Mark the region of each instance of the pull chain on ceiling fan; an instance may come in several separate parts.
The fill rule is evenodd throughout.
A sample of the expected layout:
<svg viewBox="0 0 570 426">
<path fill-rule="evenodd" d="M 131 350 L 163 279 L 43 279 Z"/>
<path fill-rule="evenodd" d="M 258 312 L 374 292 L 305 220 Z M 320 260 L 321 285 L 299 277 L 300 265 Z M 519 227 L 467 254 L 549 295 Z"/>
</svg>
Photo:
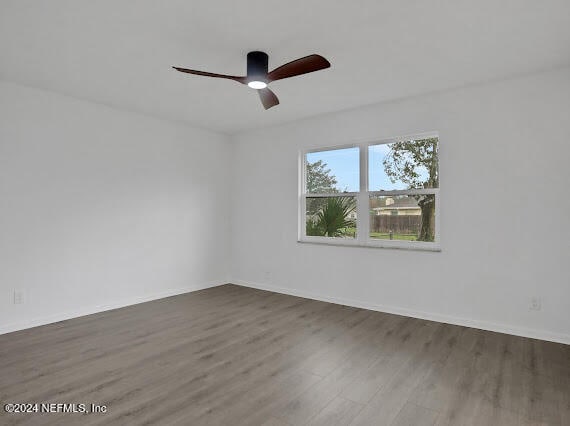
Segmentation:
<svg viewBox="0 0 570 426">
<path fill-rule="evenodd" d="M 266 110 L 280 103 L 277 97 L 268 87 L 268 84 L 274 81 L 292 77 L 317 71 L 331 67 L 331 65 L 328 60 L 321 56 L 316 54 L 310 55 L 287 63 L 277 68 L 270 72 L 268 70 L 268 56 L 265 52 L 257 51 L 252 51 L 247 54 L 247 76 L 234 76 L 207 72 L 177 67 L 172 67 L 178 71 L 186 73 L 210 77 L 229 79 L 248 86 L 253 89 L 257 90 L 261 101 Z"/>
</svg>

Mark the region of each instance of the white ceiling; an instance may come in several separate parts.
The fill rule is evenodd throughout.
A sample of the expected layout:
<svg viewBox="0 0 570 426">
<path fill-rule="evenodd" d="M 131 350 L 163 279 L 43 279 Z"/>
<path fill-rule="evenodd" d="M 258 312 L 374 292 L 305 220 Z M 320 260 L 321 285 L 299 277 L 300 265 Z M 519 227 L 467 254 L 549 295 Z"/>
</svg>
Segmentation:
<svg viewBox="0 0 570 426">
<path fill-rule="evenodd" d="M 570 0 L 393 0 L 241 0 L 200 1 L 196 0 L 0 0 L 0 78 L 113 106 L 229 133 L 286 122 L 328 112 L 566 65 L 570 63 Z M 170 69 L 173 65 L 221 73 L 245 74 L 245 54 L 251 50 L 263 50 L 270 54 L 270 68 L 312 53 L 320 53 L 333 63 L 328 70 L 273 83 L 272 87 L 281 100 L 281 105 L 265 112 L 254 91 L 234 82 L 182 74 Z"/>
</svg>

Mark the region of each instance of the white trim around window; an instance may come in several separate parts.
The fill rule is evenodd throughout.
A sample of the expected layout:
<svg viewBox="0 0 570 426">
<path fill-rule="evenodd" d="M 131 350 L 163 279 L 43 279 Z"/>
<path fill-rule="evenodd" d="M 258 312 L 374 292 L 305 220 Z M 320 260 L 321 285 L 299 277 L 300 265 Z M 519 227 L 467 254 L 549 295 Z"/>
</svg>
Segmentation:
<svg viewBox="0 0 570 426">
<path fill-rule="evenodd" d="M 438 152 L 441 146 L 439 136 L 436 132 L 431 132 L 401 137 L 324 147 L 300 151 L 299 156 L 298 241 L 300 243 L 310 243 L 340 246 L 383 248 L 434 251 L 441 251 L 440 238 L 440 215 L 441 211 L 440 198 L 440 188 L 401 190 L 369 191 L 369 184 L 368 180 L 369 172 L 369 162 L 368 155 L 370 146 L 383 144 L 387 144 L 405 140 L 418 140 L 430 138 L 438 138 Z M 420 194 L 433 194 L 435 199 L 435 224 L 434 241 L 411 241 L 378 239 L 370 238 L 370 196 L 389 196 L 418 195 Z M 359 148 L 359 155 L 360 187 L 358 192 L 343 192 L 320 194 L 306 192 L 306 162 L 307 154 L 346 148 Z M 307 198 L 333 197 L 345 197 L 351 196 L 356 198 L 356 225 L 357 229 L 356 238 L 352 238 L 313 236 L 306 235 L 306 204 Z"/>
</svg>

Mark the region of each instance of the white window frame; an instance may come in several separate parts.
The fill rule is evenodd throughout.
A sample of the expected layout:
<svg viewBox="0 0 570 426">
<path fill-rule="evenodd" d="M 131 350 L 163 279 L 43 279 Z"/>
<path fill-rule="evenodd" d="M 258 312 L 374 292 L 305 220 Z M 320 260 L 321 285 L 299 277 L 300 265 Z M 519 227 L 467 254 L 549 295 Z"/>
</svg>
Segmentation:
<svg viewBox="0 0 570 426">
<path fill-rule="evenodd" d="M 417 140 L 438 137 L 438 153 L 441 146 L 438 132 L 429 132 L 405 136 L 332 146 L 328 146 L 299 151 L 299 191 L 298 242 L 343 246 L 383 248 L 436 251 L 441 251 L 440 224 L 440 188 L 403 190 L 369 191 L 368 184 L 368 154 L 370 146 L 391 143 L 408 140 Z M 435 198 L 435 233 L 433 242 L 419 241 L 384 240 L 369 238 L 370 229 L 369 204 L 370 196 L 386 196 L 415 195 L 419 194 L 433 194 Z M 341 149 L 354 148 L 359 147 L 360 167 L 360 191 L 325 194 L 306 193 L 306 155 L 310 153 Z M 356 198 L 357 208 L 357 233 L 356 238 L 306 236 L 306 199 L 318 197 L 343 197 L 352 196 Z M 438 174 L 441 187 L 441 176 L 438 163 Z"/>
</svg>

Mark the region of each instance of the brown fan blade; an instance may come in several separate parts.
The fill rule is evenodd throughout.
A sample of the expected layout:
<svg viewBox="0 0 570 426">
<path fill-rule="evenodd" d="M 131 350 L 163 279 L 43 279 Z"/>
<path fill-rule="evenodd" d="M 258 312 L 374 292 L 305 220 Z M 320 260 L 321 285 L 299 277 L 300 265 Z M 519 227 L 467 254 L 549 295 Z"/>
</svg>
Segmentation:
<svg viewBox="0 0 570 426">
<path fill-rule="evenodd" d="M 275 69 L 268 74 L 268 80 L 273 81 L 296 76 L 328 68 L 331 66 L 328 60 L 321 56 L 316 54 L 314 54 L 293 61 L 283 65 Z"/>
<path fill-rule="evenodd" d="M 219 74 L 200 71 L 182 68 L 176 67 L 172 67 L 176 70 L 185 73 L 210 77 L 221 78 L 233 80 L 243 84 L 246 84 L 247 77 L 234 76 Z"/>
<path fill-rule="evenodd" d="M 260 99 L 263 105 L 266 110 L 270 108 L 279 104 L 279 101 L 276 95 L 268 88 L 264 88 L 259 90 L 258 91 Z"/>
</svg>

